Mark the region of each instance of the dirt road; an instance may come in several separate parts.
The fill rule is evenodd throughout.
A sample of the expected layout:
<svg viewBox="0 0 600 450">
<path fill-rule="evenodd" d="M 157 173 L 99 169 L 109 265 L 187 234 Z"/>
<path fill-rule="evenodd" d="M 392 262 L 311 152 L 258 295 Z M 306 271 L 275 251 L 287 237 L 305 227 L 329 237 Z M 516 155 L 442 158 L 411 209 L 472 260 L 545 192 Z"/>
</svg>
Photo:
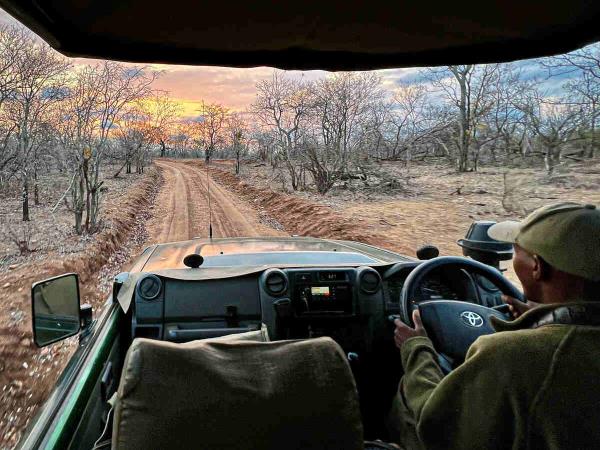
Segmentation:
<svg viewBox="0 0 600 450">
<path fill-rule="evenodd" d="M 169 160 L 159 160 L 155 163 L 161 171 L 164 179 L 163 189 L 156 200 L 154 216 L 147 226 L 150 237 L 150 243 L 162 243 L 201 237 L 208 237 L 209 229 L 209 213 L 212 218 L 213 238 L 234 237 L 277 236 L 286 234 L 262 223 L 256 210 L 213 181 L 196 161 L 188 162 Z M 209 211 L 209 189 L 210 193 L 211 213 Z"/>
</svg>

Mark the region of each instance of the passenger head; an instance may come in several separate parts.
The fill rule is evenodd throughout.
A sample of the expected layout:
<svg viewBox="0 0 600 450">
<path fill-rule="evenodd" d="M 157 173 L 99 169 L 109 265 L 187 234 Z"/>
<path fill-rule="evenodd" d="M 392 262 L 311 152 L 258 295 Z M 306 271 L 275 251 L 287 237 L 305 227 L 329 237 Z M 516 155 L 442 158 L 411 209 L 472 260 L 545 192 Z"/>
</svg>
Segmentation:
<svg viewBox="0 0 600 450">
<path fill-rule="evenodd" d="M 541 303 L 559 303 L 571 301 L 600 301 L 600 211 L 593 205 L 585 205 L 574 203 L 558 203 L 537 209 L 521 222 L 510 221 L 502 222 L 491 227 L 488 232 L 491 237 L 500 241 L 513 242 L 515 250 L 513 265 L 522 284 L 526 298 Z"/>
</svg>

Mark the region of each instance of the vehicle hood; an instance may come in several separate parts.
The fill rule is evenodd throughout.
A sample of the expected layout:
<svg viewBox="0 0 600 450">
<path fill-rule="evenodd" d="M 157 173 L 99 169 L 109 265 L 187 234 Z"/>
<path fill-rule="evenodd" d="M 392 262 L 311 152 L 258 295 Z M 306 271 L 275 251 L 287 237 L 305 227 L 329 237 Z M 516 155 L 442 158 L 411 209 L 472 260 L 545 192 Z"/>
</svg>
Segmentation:
<svg viewBox="0 0 600 450">
<path fill-rule="evenodd" d="M 169 269 L 187 269 L 182 260 L 188 255 L 195 253 L 204 257 L 207 262 L 205 266 L 259 266 L 299 264 L 311 264 L 303 256 L 308 254 L 317 255 L 316 259 L 323 259 L 326 264 L 362 263 L 362 264 L 394 262 L 411 259 L 399 254 L 358 242 L 320 239 L 307 237 L 288 237 L 274 238 L 235 238 L 213 239 L 196 239 L 185 241 L 155 245 L 146 249 L 130 272 L 153 272 Z M 267 256 L 275 254 L 283 255 L 275 262 Z M 328 258 L 328 255 L 340 254 L 338 258 Z M 220 258 L 227 262 L 222 264 L 216 263 Z M 318 253 L 323 253 L 323 258 L 318 257 Z M 344 259 L 343 255 L 349 256 Z"/>
</svg>

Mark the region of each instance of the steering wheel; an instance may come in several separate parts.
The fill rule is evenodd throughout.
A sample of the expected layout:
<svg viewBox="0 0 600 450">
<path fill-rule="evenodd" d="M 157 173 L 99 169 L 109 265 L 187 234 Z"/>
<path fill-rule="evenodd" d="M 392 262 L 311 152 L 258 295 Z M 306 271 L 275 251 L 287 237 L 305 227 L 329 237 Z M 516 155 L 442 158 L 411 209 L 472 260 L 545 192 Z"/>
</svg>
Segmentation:
<svg viewBox="0 0 600 450">
<path fill-rule="evenodd" d="M 494 333 L 490 320 L 491 315 L 506 320 L 511 318 L 507 311 L 503 313 L 501 307 L 491 308 L 465 301 L 447 300 L 442 299 L 421 302 L 417 305 L 422 319 L 423 325 L 440 356 L 440 364 L 444 372 L 448 372 L 462 363 L 471 344 L 480 336 Z M 460 257 L 445 256 L 431 259 L 422 263 L 413 270 L 406 279 L 400 295 L 400 315 L 404 323 L 413 326 L 412 315 L 413 306 L 412 301 L 416 299 L 422 283 L 432 271 L 448 266 L 484 276 L 503 293 L 525 302 L 522 293 L 495 268 L 471 259 Z"/>
</svg>

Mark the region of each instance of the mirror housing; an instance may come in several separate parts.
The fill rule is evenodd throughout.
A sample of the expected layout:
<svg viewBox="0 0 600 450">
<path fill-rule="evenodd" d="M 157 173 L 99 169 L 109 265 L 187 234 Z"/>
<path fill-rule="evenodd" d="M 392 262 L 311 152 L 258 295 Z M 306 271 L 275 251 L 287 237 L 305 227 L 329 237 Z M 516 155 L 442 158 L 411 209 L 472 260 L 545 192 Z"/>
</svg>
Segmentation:
<svg viewBox="0 0 600 450">
<path fill-rule="evenodd" d="M 32 321 L 34 342 L 39 348 L 78 334 L 81 328 L 80 294 L 77 274 L 69 273 L 32 284 Z"/>
<path fill-rule="evenodd" d="M 456 242 L 462 249 L 463 255 L 498 269 L 500 269 L 500 262 L 512 259 L 513 255 L 513 245 L 509 243 L 497 241 L 489 236 L 487 230 L 497 222 L 491 221 L 474 221 L 471 225 L 464 239 L 460 239 Z"/>
</svg>

